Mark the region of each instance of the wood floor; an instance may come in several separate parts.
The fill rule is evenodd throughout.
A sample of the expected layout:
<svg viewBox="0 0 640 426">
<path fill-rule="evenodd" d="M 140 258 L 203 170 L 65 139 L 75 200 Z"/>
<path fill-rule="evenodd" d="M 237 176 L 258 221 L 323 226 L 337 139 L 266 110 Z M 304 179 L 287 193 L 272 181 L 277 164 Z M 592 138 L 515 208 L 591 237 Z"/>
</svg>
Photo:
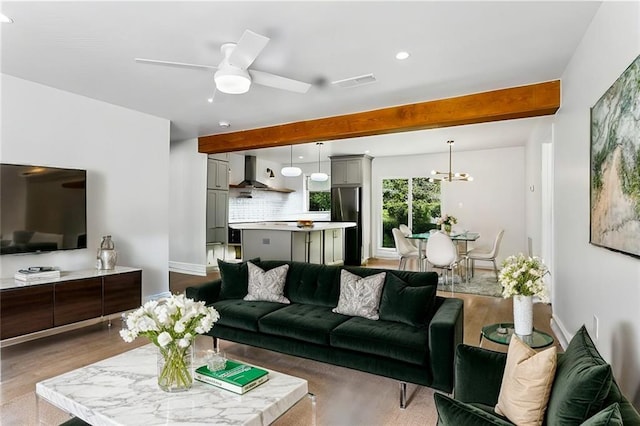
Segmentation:
<svg viewBox="0 0 640 426">
<path fill-rule="evenodd" d="M 410 402 L 406 410 L 398 409 L 398 383 L 393 380 L 369 374 L 229 342 L 221 342 L 230 357 L 254 363 L 308 380 L 310 389 L 317 397 L 317 425 L 431 425 L 436 423 L 436 414 L 433 402 L 433 391 L 428 388 L 409 385 Z M 33 394 L 37 382 L 95 362 L 147 343 L 144 339 L 128 344 L 119 337 L 120 321 L 116 319 L 111 327 L 105 323 L 0 349 L 1 374 L 0 401 L 3 405 L 0 414 L 0 425 L 30 425 L 36 418 L 36 407 L 33 397 L 30 401 L 26 397 Z M 464 301 L 464 343 L 478 346 L 481 327 L 491 323 L 512 321 L 512 304 L 510 299 L 439 292 L 444 297 L 458 297 Z M 303 400 L 275 423 L 279 425 L 311 425 L 311 401 Z M 217 274 L 201 277 L 170 273 L 170 287 L 172 292 L 182 292 L 187 286 L 217 278 Z M 537 303 L 534 307 L 534 326 L 553 335 L 550 325 L 551 306 Z M 397 268 L 397 261 L 373 260 L 368 267 Z M 196 350 L 210 348 L 211 338 L 199 336 L 196 341 Z M 483 346 L 490 349 L 503 351 L 507 348 L 484 341 Z M 55 420 L 49 423 L 45 420 L 40 424 L 55 424 Z"/>
</svg>

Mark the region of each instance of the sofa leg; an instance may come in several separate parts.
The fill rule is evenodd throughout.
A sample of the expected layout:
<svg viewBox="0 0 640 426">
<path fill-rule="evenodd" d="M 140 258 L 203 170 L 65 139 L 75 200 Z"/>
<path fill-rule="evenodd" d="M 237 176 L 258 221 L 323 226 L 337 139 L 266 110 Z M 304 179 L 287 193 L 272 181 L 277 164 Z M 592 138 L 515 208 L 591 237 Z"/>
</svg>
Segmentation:
<svg viewBox="0 0 640 426">
<path fill-rule="evenodd" d="M 407 401 L 407 396 L 406 392 L 407 386 L 406 382 L 400 382 L 400 408 L 405 410 Z"/>
</svg>

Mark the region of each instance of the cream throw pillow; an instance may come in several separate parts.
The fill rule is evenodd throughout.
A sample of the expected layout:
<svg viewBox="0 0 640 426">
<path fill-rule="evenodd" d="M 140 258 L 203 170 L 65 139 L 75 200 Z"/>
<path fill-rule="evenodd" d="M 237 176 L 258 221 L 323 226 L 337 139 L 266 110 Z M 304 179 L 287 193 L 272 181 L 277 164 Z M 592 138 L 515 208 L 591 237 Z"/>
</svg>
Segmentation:
<svg viewBox="0 0 640 426">
<path fill-rule="evenodd" d="M 341 270 L 340 285 L 340 293 L 337 307 L 332 310 L 333 312 L 345 315 L 358 316 L 373 320 L 379 320 L 379 306 L 386 274 L 385 272 L 365 277 L 361 277 L 343 269 Z"/>
<path fill-rule="evenodd" d="M 277 267 L 265 272 L 264 270 L 250 262 L 247 262 L 248 270 L 248 293 L 243 300 L 252 301 L 268 301 L 289 304 L 290 302 L 283 294 L 289 265 L 287 264 Z"/>
<path fill-rule="evenodd" d="M 537 425 L 542 425 L 549 398 L 556 369 L 557 357 L 556 348 L 552 347 L 539 353 L 530 348 L 515 335 L 513 335 L 508 349 L 506 365 L 497 404 L 495 408 L 495 412 L 506 417 L 512 422 L 520 426 Z"/>
</svg>

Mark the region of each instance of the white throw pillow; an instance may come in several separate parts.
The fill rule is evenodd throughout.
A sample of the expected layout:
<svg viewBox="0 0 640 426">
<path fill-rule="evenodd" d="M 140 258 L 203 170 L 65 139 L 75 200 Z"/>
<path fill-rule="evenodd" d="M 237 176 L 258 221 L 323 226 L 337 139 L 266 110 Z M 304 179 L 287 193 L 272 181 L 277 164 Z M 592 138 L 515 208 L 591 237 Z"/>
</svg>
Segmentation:
<svg viewBox="0 0 640 426">
<path fill-rule="evenodd" d="M 366 277 L 361 277 L 343 269 L 341 270 L 340 285 L 340 294 L 337 307 L 333 309 L 333 312 L 345 315 L 358 316 L 373 320 L 379 320 L 379 306 L 386 274 L 385 272 Z"/>
<path fill-rule="evenodd" d="M 250 262 L 247 262 L 248 268 L 248 293 L 243 300 L 252 301 L 268 301 L 289 304 L 290 302 L 283 294 L 289 265 L 287 264 L 277 267 L 265 272 L 264 270 Z"/>
</svg>

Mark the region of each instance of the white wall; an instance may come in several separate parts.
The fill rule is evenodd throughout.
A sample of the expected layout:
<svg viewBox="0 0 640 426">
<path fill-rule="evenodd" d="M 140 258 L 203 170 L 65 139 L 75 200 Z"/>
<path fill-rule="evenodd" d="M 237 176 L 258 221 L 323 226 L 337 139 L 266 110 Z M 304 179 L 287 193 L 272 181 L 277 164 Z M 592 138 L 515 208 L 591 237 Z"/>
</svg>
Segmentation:
<svg viewBox="0 0 640 426">
<path fill-rule="evenodd" d="M 206 275 L 206 201 L 207 175 L 207 155 L 198 152 L 198 142 L 196 138 L 182 141 L 172 142 L 170 146 L 170 192 L 169 217 L 170 223 L 169 236 L 169 255 L 171 271 Z"/>
<path fill-rule="evenodd" d="M 64 270 L 94 269 L 96 254 L 102 235 L 111 234 L 116 245 L 119 265 L 143 268 L 143 297 L 168 291 L 168 249 L 169 159 L 169 121 L 59 90 L 3 74 L 1 78 L 2 96 L 0 161 L 7 163 L 30 164 L 87 169 L 87 249 L 32 255 L 4 255 L 0 257 L 0 276 L 12 276 L 17 269 L 38 265 L 57 266 Z"/>
<path fill-rule="evenodd" d="M 554 129 L 555 223 L 554 259 L 556 275 L 555 280 L 554 318 L 569 338 L 585 323 L 594 339 L 596 332 L 592 328 L 594 314 L 599 317 L 599 337 L 597 343 L 599 351 L 613 365 L 614 373 L 625 394 L 634 401 L 637 408 L 640 404 L 640 259 L 589 245 L 590 109 L 640 52 L 640 2 L 603 2 L 562 77 L 562 106 L 556 116 Z"/>
<path fill-rule="evenodd" d="M 524 146 L 500 149 L 453 152 L 453 171 L 470 173 L 475 179 L 471 182 L 442 182 L 442 211 L 456 217 L 459 222 L 453 229 L 465 229 L 481 233 L 481 238 L 475 243 L 468 246 L 491 246 L 499 229 L 506 229 L 499 253 L 498 263 L 508 255 L 526 251 L 525 212 L 525 151 Z M 381 188 L 383 178 L 428 177 L 431 170 L 447 170 L 449 158 L 447 153 L 377 158 L 373 161 L 372 180 L 372 245 L 375 251 L 374 256 L 382 257 L 389 254 L 380 249 L 381 213 L 382 209 Z M 401 139 L 402 134 L 396 136 Z"/>
</svg>

